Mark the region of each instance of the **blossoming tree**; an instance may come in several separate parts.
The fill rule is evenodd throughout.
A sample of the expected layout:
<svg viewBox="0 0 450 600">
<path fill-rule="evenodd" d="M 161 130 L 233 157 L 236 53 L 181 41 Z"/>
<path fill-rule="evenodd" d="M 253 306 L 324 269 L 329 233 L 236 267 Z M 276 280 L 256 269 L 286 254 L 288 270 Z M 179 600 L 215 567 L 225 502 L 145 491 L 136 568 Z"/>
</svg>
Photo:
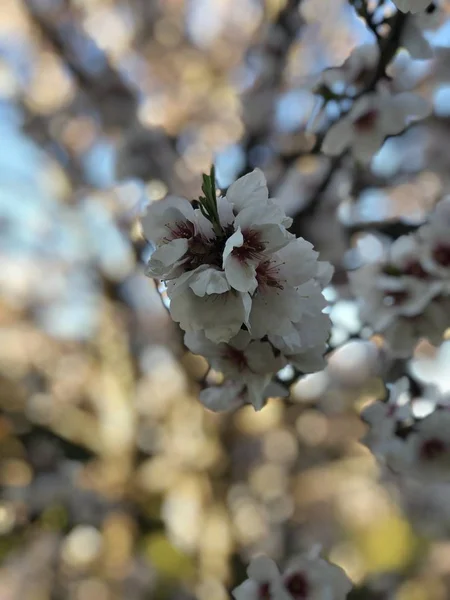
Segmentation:
<svg viewBox="0 0 450 600">
<path fill-rule="evenodd" d="M 0 513 L 1 599 L 166 600 L 445 600 L 450 598 L 448 543 L 450 535 L 450 455 L 449 340 L 450 336 L 449 5 L 448 0 L 1 0 L 0 5 L 0 399 Z"/>
</svg>

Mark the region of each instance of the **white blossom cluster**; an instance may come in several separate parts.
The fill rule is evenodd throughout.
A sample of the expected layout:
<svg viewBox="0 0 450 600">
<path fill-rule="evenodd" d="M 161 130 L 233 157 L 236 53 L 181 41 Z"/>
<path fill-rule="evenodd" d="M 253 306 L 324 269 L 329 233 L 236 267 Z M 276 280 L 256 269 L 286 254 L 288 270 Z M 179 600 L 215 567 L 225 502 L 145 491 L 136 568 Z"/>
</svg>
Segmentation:
<svg viewBox="0 0 450 600">
<path fill-rule="evenodd" d="M 197 208 L 186 199 L 173 197 L 151 204 L 142 221 L 144 235 L 157 246 L 147 265 L 147 275 L 166 281 L 171 316 L 185 332 L 185 344 L 193 352 L 204 356 L 215 370 L 222 372 L 227 379 L 225 386 L 203 390 L 201 401 L 212 410 L 225 410 L 243 402 L 251 402 L 257 410 L 262 407 L 267 388 L 274 374 L 287 364 L 292 364 L 302 372 L 308 373 L 322 369 L 330 325 L 329 317 L 321 311 L 327 306 L 321 291 L 331 278 L 332 270 L 330 264 L 317 261 L 318 255 L 308 241 L 296 237 L 287 230 L 292 221 L 269 195 L 264 174 L 257 169 L 232 184 L 224 197 L 217 197 L 213 177 L 204 177 L 205 198 L 200 198 Z"/>
<path fill-rule="evenodd" d="M 265 556 L 256 556 L 250 563 L 247 572 L 249 579 L 233 590 L 232 594 L 235 600 L 345 600 L 352 587 L 351 582 L 343 570 L 339 567 L 326 561 L 318 555 L 314 548 L 311 552 L 296 557 L 291 560 L 282 574 L 274 561 Z"/>
<path fill-rule="evenodd" d="M 380 82 L 375 90 L 362 95 L 357 98 L 349 111 L 330 127 L 325 136 L 322 146 L 322 150 L 326 155 L 335 156 L 342 154 L 345 150 L 350 149 L 355 159 L 362 163 L 368 163 L 381 147 L 388 136 L 397 135 L 406 129 L 411 122 L 424 118 L 430 114 L 430 106 L 428 102 L 419 96 L 410 92 L 392 93 L 387 84 Z"/>
<path fill-rule="evenodd" d="M 388 468 L 390 472 L 410 480 L 435 484 L 450 483 L 450 408 L 449 399 L 432 392 L 427 400 L 435 406 L 421 419 L 414 414 L 408 378 L 404 377 L 391 386 L 388 402 L 377 401 L 362 411 L 361 416 L 368 426 L 368 431 L 361 441 L 371 450 L 382 466 Z"/>
<path fill-rule="evenodd" d="M 321 109 L 312 118 L 309 128 L 313 132 L 321 129 L 326 118 L 324 107 L 328 96 L 335 101 L 355 99 L 349 110 L 343 103 L 340 118 L 327 130 L 322 145 L 322 151 L 329 156 L 337 156 L 349 149 L 354 158 L 363 164 L 367 164 L 379 150 L 387 137 L 400 134 L 413 122 L 426 118 L 431 112 L 430 103 L 418 95 L 409 91 L 395 90 L 395 84 L 385 78 L 374 79 L 381 57 L 379 45 L 365 44 L 355 48 L 345 62 L 341 66 L 327 69 L 322 73 L 316 85 L 316 91 L 323 96 Z M 407 50 L 413 59 L 424 60 L 432 58 L 434 54 L 431 46 L 424 34 L 424 30 L 436 28 L 441 22 L 442 13 L 434 3 L 405 1 L 398 0 L 397 7 L 404 12 L 412 11 L 401 30 L 399 45 Z"/>
<path fill-rule="evenodd" d="M 386 256 L 379 262 L 366 265 L 351 274 L 351 282 L 354 293 L 359 303 L 361 319 L 375 332 L 383 335 L 394 356 L 405 357 L 411 356 L 415 346 L 420 339 L 426 339 L 437 346 L 441 343 L 444 332 L 450 325 L 450 197 L 438 203 L 428 222 L 413 233 L 400 237 L 392 243 Z"/>
<path fill-rule="evenodd" d="M 369 429 L 360 441 L 373 453 L 380 467 L 381 480 L 396 492 L 396 497 L 400 502 L 404 512 L 417 530 L 428 536 L 435 538 L 446 538 L 450 531 L 450 397 L 440 394 L 435 386 L 430 386 L 418 397 L 414 397 L 407 377 L 403 377 L 389 387 L 389 395 L 386 401 L 377 401 L 371 404 L 362 411 L 361 417 Z M 421 404 L 422 410 L 416 410 Z"/>
</svg>

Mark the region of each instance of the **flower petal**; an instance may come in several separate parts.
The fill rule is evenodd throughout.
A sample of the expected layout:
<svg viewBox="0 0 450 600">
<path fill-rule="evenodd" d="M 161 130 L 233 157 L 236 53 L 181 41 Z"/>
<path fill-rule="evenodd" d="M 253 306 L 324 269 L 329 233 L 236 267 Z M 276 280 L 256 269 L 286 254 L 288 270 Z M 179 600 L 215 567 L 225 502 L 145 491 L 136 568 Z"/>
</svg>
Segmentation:
<svg viewBox="0 0 450 600">
<path fill-rule="evenodd" d="M 247 573 L 250 579 L 262 583 L 276 581 L 280 578 L 280 573 L 275 561 L 264 555 L 259 555 L 252 559 L 247 570 Z"/>
<path fill-rule="evenodd" d="M 199 395 L 200 402 L 208 409 L 215 412 L 221 412 L 231 410 L 237 408 L 242 405 L 242 395 L 244 387 L 242 383 L 234 382 L 228 382 L 221 386 L 211 386 L 201 391 Z"/>
<path fill-rule="evenodd" d="M 254 264 L 240 261 L 240 260 L 232 255 L 226 259 L 224 266 L 226 277 L 230 285 L 239 292 L 248 292 L 253 293 L 256 289 L 258 285 L 256 277 L 256 268 Z"/>
<path fill-rule="evenodd" d="M 233 205 L 235 210 L 239 211 L 248 206 L 255 204 L 259 205 L 268 201 L 268 192 L 266 180 L 263 172 L 259 169 L 255 169 L 254 171 L 240 178 L 229 187 L 225 198 Z"/>
<path fill-rule="evenodd" d="M 170 229 L 180 222 L 184 223 L 187 221 L 194 222 L 195 218 L 193 207 L 187 199 L 174 196 L 168 196 L 162 200 L 153 202 L 148 206 L 147 211 L 141 221 L 144 235 L 148 240 L 159 243 L 170 233 Z"/>
<path fill-rule="evenodd" d="M 352 137 L 352 130 L 350 122 L 345 118 L 332 125 L 325 136 L 322 146 L 322 150 L 326 155 L 335 156 L 340 154 L 350 145 Z"/>
<path fill-rule="evenodd" d="M 197 296 L 202 296 L 214 294 L 221 294 L 230 290 L 230 285 L 224 272 L 213 268 L 208 268 L 203 271 L 193 276 L 190 281 L 189 286 Z"/>
</svg>

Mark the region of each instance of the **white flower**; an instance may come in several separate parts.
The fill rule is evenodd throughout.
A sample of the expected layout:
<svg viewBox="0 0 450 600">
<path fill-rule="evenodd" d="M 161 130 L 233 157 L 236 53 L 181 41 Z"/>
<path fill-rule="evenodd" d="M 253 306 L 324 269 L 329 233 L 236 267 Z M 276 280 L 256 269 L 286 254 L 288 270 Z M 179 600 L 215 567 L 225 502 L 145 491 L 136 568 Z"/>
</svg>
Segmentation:
<svg viewBox="0 0 450 600">
<path fill-rule="evenodd" d="M 421 241 L 422 259 L 423 264 L 426 269 L 435 276 L 442 278 L 445 282 L 445 289 L 450 292 L 450 227 L 444 222 L 434 221 L 421 227 L 419 231 L 419 237 Z"/>
<path fill-rule="evenodd" d="M 334 565 L 317 556 L 315 551 L 308 554 L 301 555 L 291 560 L 283 575 L 281 575 L 274 561 L 264 556 L 258 556 L 252 560 L 247 571 L 249 579 L 233 590 L 232 594 L 235 600 L 345 600 L 352 587 L 351 582 L 341 568 Z"/>
<path fill-rule="evenodd" d="M 398 134 L 404 130 L 411 120 L 426 118 L 430 111 L 428 103 L 417 95 L 407 92 L 393 95 L 380 86 L 377 91 L 363 95 L 356 100 L 350 111 L 329 129 L 325 137 L 322 147 L 324 153 L 332 156 L 341 154 L 345 150 L 350 147 L 355 158 L 364 163 L 368 163 L 375 153 L 379 150 L 387 136 Z"/>
<path fill-rule="evenodd" d="M 437 409 L 433 413 L 416 423 L 412 431 L 401 445 L 397 445 L 387 456 L 387 463 L 392 467 L 394 471 L 403 473 L 417 479 L 436 481 L 450 481 L 450 411 L 446 409 Z"/>
<path fill-rule="evenodd" d="M 350 55 L 340 67 L 334 67 L 327 69 L 322 73 L 321 82 L 331 89 L 338 83 L 344 83 L 347 95 L 350 93 L 355 94 L 362 90 L 369 82 L 373 74 L 374 69 L 378 62 L 379 58 L 379 49 L 377 45 L 371 44 L 364 44 L 354 48 Z"/>
<path fill-rule="evenodd" d="M 319 557 L 308 554 L 294 558 L 289 564 L 283 575 L 283 582 L 290 595 L 293 600 L 317 600 L 321 599 L 340 600 L 344 600 L 352 588 L 352 584 L 343 569 Z"/>
<path fill-rule="evenodd" d="M 394 3 L 399 10 L 406 13 L 409 12 L 413 13 L 417 13 L 423 11 L 432 3 L 431 0 L 393 0 Z"/>
<path fill-rule="evenodd" d="M 282 578 L 277 566 L 274 561 L 265 556 L 257 556 L 251 560 L 247 572 L 249 578 L 233 590 L 232 594 L 235 600 L 292 600 L 292 598 L 283 585 Z"/>
<path fill-rule="evenodd" d="M 189 242 L 196 234 L 196 216 L 193 208 L 187 199 L 175 197 L 168 197 L 163 200 L 150 204 L 145 215 L 142 219 L 142 226 L 145 237 L 157 245 L 157 249 L 153 254 L 148 266 L 148 273 L 152 276 L 166 276 L 177 262 L 187 253 Z"/>
<path fill-rule="evenodd" d="M 400 358 L 406 358 L 410 356 L 418 341 L 422 339 L 427 339 L 432 345 L 439 346 L 442 342 L 443 334 L 450 325 L 450 299 L 441 296 L 432 300 L 422 312 L 414 316 L 407 317 L 403 316 L 397 316 L 386 329 L 382 331 L 385 339 L 389 346 L 393 356 Z"/>
<path fill-rule="evenodd" d="M 440 292 L 440 284 L 435 285 L 410 276 L 396 276 L 380 273 L 379 265 L 366 265 L 352 274 L 351 279 L 352 288 L 358 300 L 361 316 L 364 322 L 372 326 L 375 332 L 380 333 L 385 332 L 400 316 L 415 317 L 421 314 L 432 298 Z"/>
<path fill-rule="evenodd" d="M 427 339 L 434 344 L 439 344 L 443 334 L 450 322 L 450 317 L 448 313 L 449 303 L 445 295 L 449 291 L 448 282 L 440 278 L 447 272 L 443 264 L 439 265 L 438 260 L 445 262 L 446 236 L 433 233 L 447 228 L 432 224 L 421 227 L 418 235 L 402 236 L 393 243 L 387 256 L 381 263 L 366 265 L 351 275 L 351 284 L 359 303 L 361 318 L 378 333 L 382 333 L 396 356 L 407 357 L 421 338 Z M 445 211 L 442 207 L 443 220 L 445 224 Z"/>
<path fill-rule="evenodd" d="M 235 231 L 227 240 L 223 253 L 223 268 L 232 287 L 242 292 L 254 292 L 257 286 L 256 269 L 259 263 L 265 259 L 265 254 L 276 251 L 289 243 L 295 236 L 289 233 L 282 224 L 282 216 L 277 209 L 273 210 L 272 207 L 249 206 L 240 211 L 234 222 Z"/>
<path fill-rule="evenodd" d="M 202 266 L 195 270 L 184 274 L 175 281 L 168 284 L 168 293 L 170 300 L 170 312 L 174 321 L 179 323 L 181 328 L 186 331 L 204 331 L 207 338 L 217 343 L 228 341 L 239 332 L 241 326 L 248 323 L 251 304 L 251 297 L 247 294 L 243 294 L 231 289 L 223 272 L 206 266 Z"/>
<path fill-rule="evenodd" d="M 270 199 L 264 174 L 257 169 L 232 184 L 225 197 L 215 198 L 212 175 L 204 177 L 203 190 L 206 196 L 199 199 L 200 208 L 194 208 L 186 199 L 170 198 L 151 206 L 142 222 L 146 236 L 154 241 L 156 248 L 148 264 L 147 274 L 166 280 L 171 316 L 187 334 L 186 343 L 194 352 L 204 355 L 215 369 L 222 371 L 230 380 L 229 385 L 203 392 L 202 401 L 218 410 L 232 406 L 239 402 L 250 402 L 258 409 L 262 408 L 272 376 L 286 364 L 286 358 L 303 371 L 310 372 L 324 367 L 324 355 L 330 327 L 329 319 L 321 312 L 326 304 L 321 290 L 332 278 L 333 269 L 327 262 L 317 262 L 317 254 L 309 243 L 292 235 L 286 229 L 292 222 L 277 203 Z"/>
<path fill-rule="evenodd" d="M 216 370 L 236 381 L 241 381 L 245 387 L 247 397 L 257 410 L 261 409 L 263 405 L 263 393 L 272 376 L 284 366 L 283 359 L 275 355 L 270 343 L 266 341 L 253 340 L 247 331 L 242 330 L 227 343 L 215 344 L 208 339 L 203 332 L 189 332 L 185 334 L 185 344 L 193 353 L 205 356 L 212 367 Z"/>
<path fill-rule="evenodd" d="M 384 272 L 388 273 L 393 272 L 397 275 L 414 277 L 413 278 L 424 281 L 431 279 L 430 274 L 424 267 L 422 263 L 423 259 L 423 250 L 419 238 L 414 234 L 401 236 L 392 243 L 384 266 Z M 439 288 L 435 287 L 436 291 Z"/>
<path fill-rule="evenodd" d="M 269 340 L 286 358 L 288 362 L 305 374 L 319 371 L 325 368 L 326 362 L 324 357 L 331 328 L 331 321 L 328 315 L 320 312 L 326 302 L 320 292 L 309 297 L 304 315 L 298 323 L 292 323 L 291 330 L 283 336 L 277 335 L 269 335 Z M 314 303 L 315 298 L 319 303 Z"/>
<path fill-rule="evenodd" d="M 255 207 L 262 213 L 270 209 L 273 220 L 273 223 L 278 222 L 282 225 L 287 228 L 292 224 L 292 219 L 286 216 L 280 206 L 273 200 L 269 198 L 269 194 L 265 177 L 263 173 L 260 169 L 254 169 L 252 172 L 240 178 L 232 184 L 227 190 L 226 199 L 233 207 L 235 215 L 246 208 Z"/>
<path fill-rule="evenodd" d="M 316 286 L 312 278 L 317 274 L 317 253 L 313 251 L 312 245 L 301 238 L 292 241 L 286 246 L 274 254 L 267 256 L 265 260 L 259 264 L 256 270 L 256 276 L 258 285 L 253 298 L 250 319 L 250 329 L 254 337 L 261 338 L 268 334 L 283 336 L 292 331 L 292 324 L 299 322 L 307 307 L 307 300 L 314 290 Z"/>
</svg>

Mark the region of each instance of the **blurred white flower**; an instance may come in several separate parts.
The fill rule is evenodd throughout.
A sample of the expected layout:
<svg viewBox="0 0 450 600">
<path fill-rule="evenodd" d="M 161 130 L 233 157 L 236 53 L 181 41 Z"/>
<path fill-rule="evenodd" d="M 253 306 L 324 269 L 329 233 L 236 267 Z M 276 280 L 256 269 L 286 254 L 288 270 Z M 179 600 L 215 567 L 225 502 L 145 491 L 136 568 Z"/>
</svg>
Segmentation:
<svg viewBox="0 0 450 600">
<path fill-rule="evenodd" d="M 364 44 L 354 48 L 349 56 L 341 66 L 327 69 L 323 71 L 320 83 L 324 84 L 331 89 L 337 84 L 344 84 L 346 93 L 349 94 L 356 94 L 362 91 L 369 83 L 379 59 L 379 49 L 377 45 L 373 44 Z"/>
<path fill-rule="evenodd" d="M 394 3 L 399 10 L 406 13 L 409 12 L 413 13 L 417 13 L 424 10 L 431 4 L 432 4 L 431 0 L 393 0 Z"/>
<path fill-rule="evenodd" d="M 438 296 L 432 300 L 421 313 L 411 317 L 399 316 L 382 332 L 393 356 L 400 358 L 405 358 L 410 357 L 418 341 L 425 339 L 435 346 L 439 346 L 442 342 L 443 336 L 447 328 L 450 327 L 450 299 L 442 296 Z"/>
<path fill-rule="evenodd" d="M 421 242 L 422 260 L 424 266 L 431 274 L 444 280 L 447 293 L 450 291 L 450 237 L 449 235 L 450 229 L 447 223 L 436 220 L 420 228 L 419 234 Z"/>
<path fill-rule="evenodd" d="M 388 464 L 395 472 L 404 474 L 416 479 L 427 481 L 450 481 L 450 411 L 446 409 L 438 409 L 415 424 L 412 431 L 402 443 L 392 446 L 386 458 Z"/>
<path fill-rule="evenodd" d="M 426 232 L 428 226 L 423 226 L 417 235 L 402 236 L 392 244 L 386 257 L 378 263 L 366 265 L 351 274 L 351 285 L 357 299 L 362 320 L 373 328 L 376 333 L 382 333 L 394 353 L 399 357 L 411 355 L 414 348 L 419 339 L 424 338 L 433 343 L 439 343 L 445 330 L 450 322 L 450 317 L 447 312 L 449 304 L 445 295 L 448 288 L 446 281 L 441 277 L 443 272 L 433 260 L 432 244 L 426 247 L 427 234 L 422 235 L 422 230 Z M 446 242 L 441 239 L 434 247 L 437 251 L 436 256 L 441 259 L 445 256 L 438 253 Z"/>
<path fill-rule="evenodd" d="M 442 286 L 439 282 L 433 283 L 407 275 L 391 275 L 380 271 L 380 264 L 370 265 L 360 268 L 352 274 L 351 280 L 352 288 L 358 299 L 362 320 L 372 326 L 375 332 L 384 332 L 399 316 L 412 317 L 420 315 L 433 297 L 437 296 Z"/>
<path fill-rule="evenodd" d="M 378 90 L 359 97 L 354 103 L 348 114 L 344 115 L 339 121 L 330 127 L 323 142 L 322 149 L 325 154 L 335 156 L 350 148 L 354 157 L 362 163 L 368 163 L 376 152 L 380 149 L 387 136 L 398 134 L 404 130 L 411 120 L 423 119 L 431 112 L 428 102 L 413 93 L 405 92 L 393 95 L 384 87 L 379 86 Z"/>
<path fill-rule="evenodd" d="M 345 600 L 353 585 L 343 569 L 315 555 L 315 553 L 304 554 L 291 560 L 283 575 L 283 582 L 290 595 L 293 600 L 323 598 L 328 598 L 331 600 Z"/>
<path fill-rule="evenodd" d="M 352 588 L 351 582 L 345 573 L 341 568 L 326 561 L 318 556 L 316 551 L 293 558 L 282 575 L 281 575 L 274 561 L 264 556 L 258 556 L 251 561 L 247 571 L 249 578 L 242 584 L 233 590 L 232 595 L 237 600 L 344 600 Z"/>
</svg>

